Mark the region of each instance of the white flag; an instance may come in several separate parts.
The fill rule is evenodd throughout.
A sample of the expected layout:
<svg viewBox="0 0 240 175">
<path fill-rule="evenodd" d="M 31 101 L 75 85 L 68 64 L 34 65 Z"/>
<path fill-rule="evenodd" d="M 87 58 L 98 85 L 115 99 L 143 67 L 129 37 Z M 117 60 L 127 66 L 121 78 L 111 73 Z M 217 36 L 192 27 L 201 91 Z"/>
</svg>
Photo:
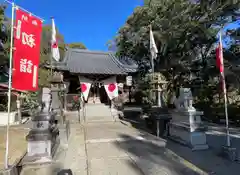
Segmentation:
<svg viewBox="0 0 240 175">
<path fill-rule="evenodd" d="M 54 19 L 52 19 L 52 42 L 51 40 L 52 48 L 52 57 L 57 61 L 61 60 L 60 59 L 60 55 L 57 41 L 56 36 L 56 30 L 55 26 Z"/>
<path fill-rule="evenodd" d="M 91 87 L 92 81 L 82 76 L 79 76 L 80 83 L 81 87 L 81 91 L 85 100 L 86 101 L 87 101 L 89 93 Z"/>
<path fill-rule="evenodd" d="M 156 45 L 155 42 L 152 30 L 151 25 L 150 27 L 150 45 L 151 59 L 156 59 L 157 57 L 158 50 Z"/>
<path fill-rule="evenodd" d="M 104 86 L 105 89 L 110 100 L 111 100 L 116 97 L 118 97 L 118 87 L 116 79 L 116 77 L 113 77 L 103 80 Z"/>
</svg>

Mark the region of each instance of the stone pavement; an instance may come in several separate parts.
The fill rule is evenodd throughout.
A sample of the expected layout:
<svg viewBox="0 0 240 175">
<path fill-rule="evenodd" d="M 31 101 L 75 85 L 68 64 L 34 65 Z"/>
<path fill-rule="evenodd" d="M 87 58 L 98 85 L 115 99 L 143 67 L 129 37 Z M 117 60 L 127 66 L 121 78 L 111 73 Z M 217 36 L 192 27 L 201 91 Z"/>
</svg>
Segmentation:
<svg viewBox="0 0 240 175">
<path fill-rule="evenodd" d="M 99 123 L 90 123 L 85 125 L 75 124 L 71 124 L 71 136 L 69 142 L 68 150 L 62 160 L 62 162 L 64 169 L 71 169 L 75 175 L 129 175 L 193 175 L 198 173 L 187 167 L 180 162 L 165 148 L 166 142 L 142 131 L 137 130 L 124 125 L 119 122 L 103 122 Z"/>
<path fill-rule="evenodd" d="M 190 166 L 194 165 L 204 171 L 202 174 L 206 174 L 223 175 L 231 174 L 232 175 L 238 175 L 240 171 L 240 162 L 232 162 L 228 160 L 223 158 L 220 154 L 222 146 L 226 144 L 226 138 L 224 128 L 224 126 L 220 127 L 217 125 L 206 123 L 209 127 L 209 131 L 207 133 L 207 141 L 210 147 L 210 150 L 198 151 L 192 151 L 190 148 L 167 139 L 167 143 L 166 147 L 173 152 L 188 161 L 184 161 Z M 141 129 L 151 132 L 146 128 L 145 121 L 139 117 L 137 108 L 135 109 L 130 109 L 130 114 L 125 118 L 121 120 L 130 126 Z M 231 136 L 232 146 L 236 148 L 240 152 L 240 129 L 235 128 L 231 128 L 230 132 Z M 231 173 L 228 171 L 231 170 Z"/>
<path fill-rule="evenodd" d="M 240 164 L 237 162 L 232 162 L 220 156 L 220 150 L 216 150 L 210 147 L 210 149 L 209 150 L 199 151 L 193 151 L 189 148 L 185 146 L 169 141 L 166 147 L 174 152 L 192 164 L 193 164 L 199 168 L 201 168 L 206 174 L 215 175 L 239 175 L 240 169 Z"/>
<path fill-rule="evenodd" d="M 68 149 L 64 156 L 63 155 L 61 159 L 63 166 L 63 168 L 66 169 L 70 169 L 77 175 L 87 175 L 87 161 L 85 145 L 84 130 L 83 126 L 82 126 L 79 124 L 71 124 L 71 131 L 69 140 Z"/>
</svg>

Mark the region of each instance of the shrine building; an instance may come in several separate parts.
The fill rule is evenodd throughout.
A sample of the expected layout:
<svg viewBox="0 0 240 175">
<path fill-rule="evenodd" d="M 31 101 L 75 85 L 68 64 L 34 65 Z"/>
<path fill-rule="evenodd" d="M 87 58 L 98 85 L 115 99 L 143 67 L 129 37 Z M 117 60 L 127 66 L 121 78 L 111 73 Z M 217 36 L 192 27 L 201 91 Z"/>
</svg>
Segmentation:
<svg viewBox="0 0 240 175">
<path fill-rule="evenodd" d="M 137 66 L 134 61 L 128 58 L 116 58 L 113 52 L 93 51 L 81 49 L 76 49 L 68 48 L 65 54 L 64 59 L 60 62 L 56 62 L 52 63 L 52 68 L 56 71 L 62 72 L 64 79 L 64 81 L 67 86 L 67 93 L 70 95 L 79 94 L 81 90 L 80 82 L 86 79 L 91 81 L 91 86 L 89 92 L 88 98 L 86 100 L 87 103 L 108 103 L 109 99 L 103 84 L 104 80 L 111 78 L 109 77 L 114 77 L 118 85 L 122 84 L 118 89 L 123 91 L 125 84 L 126 80 L 126 76 L 130 75 L 134 75 L 137 70 Z"/>
</svg>

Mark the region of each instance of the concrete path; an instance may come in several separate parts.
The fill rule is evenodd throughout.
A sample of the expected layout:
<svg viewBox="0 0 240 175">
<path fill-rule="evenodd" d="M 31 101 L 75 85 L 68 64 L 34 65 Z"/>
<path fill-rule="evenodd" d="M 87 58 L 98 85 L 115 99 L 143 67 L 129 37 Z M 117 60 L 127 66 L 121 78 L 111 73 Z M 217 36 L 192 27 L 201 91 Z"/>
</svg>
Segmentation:
<svg viewBox="0 0 240 175">
<path fill-rule="evenodd" d="M 69 142 L 69 146 L 63 162 L 65 169 L 71 169 L 75 175 L 149 175 L 191 175 L 198 174 L 183 165 L 165 148 L 166 142 L 148 134 L 128 127 L 119 122 L 102 122 L 100 123 L 93 123 L 84 125 L 76 124 L 72 124 L 71 135 Z"/>
<path fill-rule="evenodd" d="M 69 141 L 68 150 L 64 158 L 63 165 L 64 169 L 71 169 L 74 173 L 74 175 L 87 175 L 87 158 L 85 146 L 84 129 L 81 125 L 77 124 L 71 124 L 71 135 Z"/>
</svg>

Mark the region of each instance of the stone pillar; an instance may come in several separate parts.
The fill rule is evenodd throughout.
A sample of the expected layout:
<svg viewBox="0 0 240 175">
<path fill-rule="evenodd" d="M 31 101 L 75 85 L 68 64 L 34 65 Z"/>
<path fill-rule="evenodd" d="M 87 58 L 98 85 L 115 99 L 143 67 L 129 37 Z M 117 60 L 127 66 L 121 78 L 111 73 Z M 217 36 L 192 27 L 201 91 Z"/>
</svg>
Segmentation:
<svg viewBox="0 0 240 175">
<path fill-rule="evenodd" d="M 185 113 L 185 114 L 189 116 L 190 132 L 190 140 L 192 148 L 192 150 L 204 150 L 209 148 L 209 146 L 207 144 L 206 137 L 206 133 L 205 133 L 207 128 L 204 126 L 201 120 L 201 115 L 203 115 L 203 112 L 201 111 L 189 111 Z"/>
</svg>

